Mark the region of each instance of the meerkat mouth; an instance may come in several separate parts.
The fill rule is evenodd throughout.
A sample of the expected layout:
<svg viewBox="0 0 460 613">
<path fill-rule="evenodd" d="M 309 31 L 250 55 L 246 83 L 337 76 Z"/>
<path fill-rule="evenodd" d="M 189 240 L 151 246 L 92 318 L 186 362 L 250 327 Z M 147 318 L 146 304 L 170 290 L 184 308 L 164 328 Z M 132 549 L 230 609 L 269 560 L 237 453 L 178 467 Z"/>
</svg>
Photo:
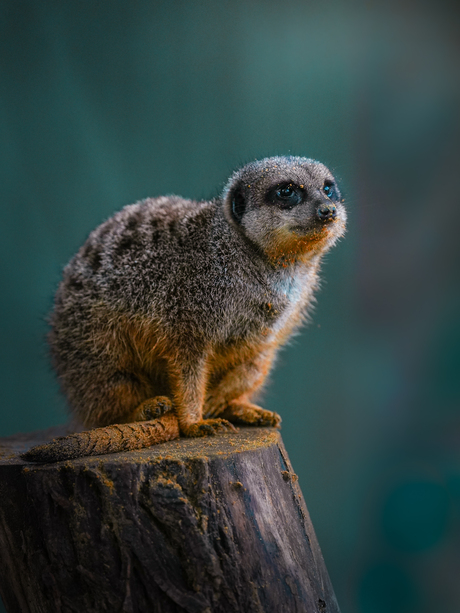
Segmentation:
<svg viewBox="0 0 460 613">
<path fill-rule="evenodd" d="M 285 227 L 272 235 L 267 251 L 270 257 L 275 260 L 282 258 L 287 259 L 293 262 L 298 258 L 306 256 L 309 252 L 316 253 L 319 248 L 330 241 L 334 237 L 335 233 L 331 232 L 331 224 L 313 224 L 306 226 L 302 225 L 298 225 L 290 227 Z"/>
<path fill-rule="evenodd" d="M 291 233 L 298 236 L 302 239 L 307 239 L 311 237 L 317 237 L 320 235 L 324 236 L 329 233 L 332 228 L 330 224 L 325 225 L 323 224 L 311 224 L 307 226 L 299 225 L 294 226 L 290 229 Z"/>
</svg>

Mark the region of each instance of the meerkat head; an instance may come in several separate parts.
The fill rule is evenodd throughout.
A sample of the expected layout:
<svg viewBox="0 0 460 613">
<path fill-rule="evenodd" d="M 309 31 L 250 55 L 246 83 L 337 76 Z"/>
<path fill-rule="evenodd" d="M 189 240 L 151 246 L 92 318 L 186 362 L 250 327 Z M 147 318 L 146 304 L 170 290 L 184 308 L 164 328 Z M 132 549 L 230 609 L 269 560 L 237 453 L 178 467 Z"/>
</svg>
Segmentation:
<svg viewBox="0 0 460 613">
<path fill-rule="evenodd" d="M 250 163 L 234 173 L 225 188 L 223 195 L 223 204 L 227 219 L 238 228 L 252 242 L 274 260 L 295 260 L 327 251 L 345 232 L 346 214 L 336 182 L 332 174 L 323 164 L 308 158 L 288 156 L 267 158 Z"/>
</svg>

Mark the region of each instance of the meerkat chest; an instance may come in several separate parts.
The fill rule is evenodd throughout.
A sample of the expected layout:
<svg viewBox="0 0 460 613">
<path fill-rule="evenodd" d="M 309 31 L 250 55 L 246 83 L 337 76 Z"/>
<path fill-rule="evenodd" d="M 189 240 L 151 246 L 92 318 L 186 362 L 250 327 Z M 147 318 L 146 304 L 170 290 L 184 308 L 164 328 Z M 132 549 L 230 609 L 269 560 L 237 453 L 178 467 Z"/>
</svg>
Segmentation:
<svg viewBox="0 0 460 613">
<path fill-rule="evenodd" d="M 254 293 L 247 293 L 242 297 L 235 310 L 230 315 L 228 312 L 227 326 L 222 326 L 217 339 L 217 345 L 227 351 L 229 347 L 237 347 L 256 346 L 269 344 L 287 330 L 297 326 L 298 319 L 305 301 L 304 290 L 300 284 L 287 281 L 272 286 L 267 285 L 264 291 L 260 292 L 254 287 Z"/>
<path fill-rule="evenodd" d="M 270 284 L 276 301 L 280 304 L 282 312 L 287 318 L 291 312 L 303 306 L 309 300 L 315 285 L 315 277 L 308 272 L 301 274 L 294 275 L 290 274 L 282 274 L 272 279 Z"/>
<path fill-rule="evenodd" d="M 309 276 L 305 274 L 295 275 L 282 271 L 275 276 L 267 277 L 263 285 L 255 283 L 251 286 L 246 282 L 239 292 L 232 291 L 226 303 L 226 308 L 216 322 L 214 339 L 217 346 L 226 347 L 248 343 L 269 342 L 282 331 L 296 327 L 299 317 L 308 303 L 311 292 Z"/>
<path fill-rule="evenodd" d="M 299 301 L 301 301 L 307 287 L 306 279 L 304 277 L 284 275 L 272 281 L 272 286 L 274 293 L 280 301 L 284 301 L 287 307 L 295 307 Z"/>
<path fill-rule="evenodd" d="M 299 318 L 310 302 L 314 286 L 314 280 L 307 274 L 293 276 L 286 274 L 273 279 L 271 286 L 274 299 L 272 304 L 266 306 L 267 313 L 271 319 L 269 326 L 269 332 L 277 336 L 279 332 L 289 328 L 295 327 Z"/>
</svg>

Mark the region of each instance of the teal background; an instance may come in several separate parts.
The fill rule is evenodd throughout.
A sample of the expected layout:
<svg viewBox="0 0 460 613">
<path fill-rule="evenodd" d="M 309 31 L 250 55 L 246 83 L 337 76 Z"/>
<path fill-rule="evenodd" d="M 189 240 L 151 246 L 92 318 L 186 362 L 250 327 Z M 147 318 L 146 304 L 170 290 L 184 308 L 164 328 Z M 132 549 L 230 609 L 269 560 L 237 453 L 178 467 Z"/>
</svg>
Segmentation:
<svg viewBox="0 0 460 613">
<path fill-rule="evenodd" d="M 327 164 L 341 181 L 350 215 L 348 235 L 328 256 L 322 271 L 324 280 L 312 321 L 281 354 L 263 405 L 283 414 L 283 437 L 300 482 L 343 613 L 458 613 L 460 609 L 460 366 L 459 205 L 460 129 L 459 10 L 456 3 L 407 0 L 244 1 L 94 2 L 87 0 L 24 2 L 0 2 L 0 317 L 1 436 L 65 422 L 65 408 L 46 358 L 45 321 L 62 268 L 93 228 L 123 205 L 145 197 L 171 193 L 199 199 L 217 194 L 234 168 L 257 157 L 289 153 L 317 158 Z"/>
</svg>

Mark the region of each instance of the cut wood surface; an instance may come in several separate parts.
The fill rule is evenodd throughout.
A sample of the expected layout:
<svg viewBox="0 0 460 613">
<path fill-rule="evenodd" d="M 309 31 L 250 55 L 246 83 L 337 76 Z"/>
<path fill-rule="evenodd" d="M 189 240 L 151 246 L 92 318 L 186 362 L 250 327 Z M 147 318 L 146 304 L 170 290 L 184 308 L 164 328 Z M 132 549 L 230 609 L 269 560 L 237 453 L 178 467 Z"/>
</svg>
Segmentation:
<svg viewBox="0 0 460 613">
<path fill-rule="evenodd" d="M 338 613 L 339 609 L 295 474 L 294 474 L 278 431 L 270 428 L 241 428 L 239 432 L 201 439 L 180 439 L 139 451 L 76 459 L 53 464 L 35 465 L 20 459 L 19 454 L 56 436 L 67 434 L 62 428 L 0 439 L 0 590 L 8 613 L 151 613 L 262 613 Z"/>
</svg>

